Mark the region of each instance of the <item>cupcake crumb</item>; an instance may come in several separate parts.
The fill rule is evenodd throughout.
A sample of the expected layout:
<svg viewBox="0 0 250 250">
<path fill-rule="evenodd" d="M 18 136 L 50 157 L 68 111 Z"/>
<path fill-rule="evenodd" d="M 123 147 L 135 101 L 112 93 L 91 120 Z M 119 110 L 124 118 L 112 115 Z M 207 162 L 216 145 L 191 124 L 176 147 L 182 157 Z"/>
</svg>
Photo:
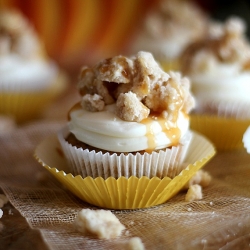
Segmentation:
<svg viewBox="0 0 250 250">
<path fill-rule="evenodd" d="M 145 249 L 143 244 L 140 238 L 138 237 L 134 237 L 130 239 L 127 244 L 127 248 L 125 249 L 132 250 L 143 250 Z"/>
<path fill-rule="evenodd" d="M 195 175 L 191 178 L 189 182 L 187 183 L 186 188 L 187 189 L 191 186 L 197 184 L 198 184 L 203 187 L 207 187 L 210 183 L 212 179 L 211 175 L 206 171 L 202 170 L 198 170 L 200 171 L 197 171 Z"/>
<path fill-rule="evenodd" d="M 126 230 L 125 233 L 126 236 L 129 236 L 130 234 L 129 230 Z"/>
<path fill-rule="evenodd" d="M 126 228 L 123 224 L 122 225 L 116 216 L 108 210 L 104 210 L 100 209 L 101 210 L 82 209 L 78 214 L 74 222 L 77 231 L 84 233 L 82 234 L 90 233 L 100 239 L 106 239 L 115 238 L 121 235 L 122 231 Z"/>
<path fill-rule="evenodd" d="M 201 200 L 203 195 L 202 194 L 202 187 L 200 185 L 196 184 L 190 186 L 185 197 L 185 201 L 190 202 L 190 201 Z"/>
<path fill-rule="evenodd" d="M 92 68 L 84 66 L 81 70 L 80 78 L 77 86 L 82 98 L 81 104 L 84 109 L 94 112 L 103 110 L 105 105 L 116 103 L 116 115 L 123 120 L 128 121 L 134 121 L 139 122 L 149 116 L 150 111 L 158 113 L 173 122 L 177 119 L 176 112 L 181 111 L 188 113 L 194 108 L 195 104 L 194 98 L 189 91 L 190 85 L 188 78 L 182 78 L 180 72 L 173 72 L 165 73 L 154 59 L 153 55 L 148 52 L 140 51 L 133 57 L 117 56 L 102 61 Z"/>
<path fill-rule="evenodd" d="M 82 98 L 81 103 L 81 105 L 84 107 L 86 107 L 86 109 L 92 112 L 101 111 L 104 109 L 105 104 L 102 97 L 99 95 L 95 94 L 93 95 L 87 94 Z"/>
</svg>

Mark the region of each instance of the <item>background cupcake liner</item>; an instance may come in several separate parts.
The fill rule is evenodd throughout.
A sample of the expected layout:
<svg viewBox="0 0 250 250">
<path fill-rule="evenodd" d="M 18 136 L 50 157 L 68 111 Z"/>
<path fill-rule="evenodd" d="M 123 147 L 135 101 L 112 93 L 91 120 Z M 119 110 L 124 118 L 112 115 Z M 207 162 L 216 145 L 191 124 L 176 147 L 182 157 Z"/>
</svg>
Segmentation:
<svg viewBox="0 0 250 250">
<path fill-rule="evenodd" d="M 102 152 L 89 151 L 88 149 L 84 150 L 81 148 L 77 148 L 68 143 L 65 139 L 69 133 L 69 131 L 67 127 L 58 132 L 58 137 L 65 155 L 68 160 L 71 170 L 74 175 L 81 175 L 83 178 L 89 176 L 95 178 L 100 176 L 106 179 L 111 176 L 117 178 L 123 176 L 127 178 L 134 176 L 140 177 L 145 176 L 149 178 L 156 176 L 160 178 L 167 176 L 171 178 L 179 174 L 184 167 L 182 164 L 189 145 L 192 138 L 192 133 L 188 132 L 181 141 L 179 146 L 164 150 L 159 150 L 158 152 L 146 153 L 142 154 L 138 153 L 132 154 L 133 153 L 125 154 L 107 153 L 103 154 Z"/>
<path fill-rule="evenodd" d="M 67 85 L 67 78 L 64 72 L 60 72 L 51 82 L 49 87 L 43 90 L 37 91 L 16 91 L 18 90 L 13 91 L 9 90 L 10 91 L 0 91 L 0 113 L 6 115 L 13 117 L 17 123 L 21 123 L 37 117 L 40 113 L 51 101 L 65 90 Z"/>
<path fill-rule="evenodd" d="M 69 172 L 69 168 L 65 156 L 62 152 L 61 146 L 58 140 L 57 135 L 53 135 L 47 138 L 39 144 L 35 150 L 34 155 L 38 162 L 43 166 L 60 182 L 73 193 L 81 199 L 93 205 L 100 207 L 112 209 L 136 209 L 149 207 L 164 203 L 178 193 L 183 188 L 193 175 L 209 161 L 215 155 L 215 150 L 212 144 L 204 137 L 194 132 L 185 160 L 186 164 L 186 168 L 182 170 L 180 174 L 173 178 L 165 177 L 161 179 L 157 177 L 149 178 L 144 176 L 139 178 L 135 176 L 132 176 L 128 178 L 122 177 L 116 179 L 112 177 L 105 179 L 101 177 L 93 178 L 89 176 L 83 179 L 80 175 L 74 176 Z"/>
<path fill-rule="evenodd" d="M 207 137 L 215 146 L 218 151 L 225 151 L 239 149 L 243 147 L 242 139 L 243 135 L 250 123 L 250 119 L 243 120 L 232 118 L 221 117 L 214 115 L 190 114 L 190 128 L 195 131 L 197 131 Z"/>
<path fill-rule="evenodd" d="M 206 101 L 203 99 L 196 105 L 200 107 L 199 108 L 198 112 L 201 113 L 207 114 L 207 113 L 221 117 L 227 118 L 230 117 L 239 120 L 246 120 L 246 119 L 250 120 L 250 108 L 249 110 L 250 102 L 250 98 L 248 103 L 231 101 Z"/>
</svg>

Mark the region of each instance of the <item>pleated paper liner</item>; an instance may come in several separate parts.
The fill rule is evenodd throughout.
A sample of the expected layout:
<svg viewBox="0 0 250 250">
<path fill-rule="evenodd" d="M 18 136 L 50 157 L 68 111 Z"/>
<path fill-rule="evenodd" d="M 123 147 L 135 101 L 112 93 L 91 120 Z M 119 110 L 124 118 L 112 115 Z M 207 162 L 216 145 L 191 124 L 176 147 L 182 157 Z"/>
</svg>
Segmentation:
<svg viewBox="0 0 250 250">
<path fill-rule="evenodd" d="M 161 178 L 165 176 L 172 178 L 180 173 L 186 166 L 182 164 L 184 159 L 193 135 L 189 130 L 181 139 L 179 145 L 168 148 L 163 150 L 155 151 L 151 153 L 144 152 L 143 154 L 138 152 L 134 153 L 120 154 L 108 152 L 104 153 L 100 151 L 78 148 L 70 144 L 66 139 L 69 133 L 68 127 L 67 126 L 58 131 L 58 138 L 65 156 L 67 158 L 71 171 L 70 171 L 74 176 L 79 175 L 83 177 L 92 176 L 93 178 L 101 176 L 105 179 L 111 176 L 117 179 L 122 176 L 128 178 L 131 176 L 137 176 L 138 178 L 145 176 L 149 178 L 157 176 L 157 177 Z"/>
<path fill-rule="evenodd" d="M 65 90 L 67 85 L 67 77 L 64 72 L 60 72 L 60 73 L 53 82 L 50 87 L 44 90 L 36 91 L 0 91 L 0 113 L 6 115 L 13 117 L 17 123 L 22 123 L 37 117 L 43 109 Z"/>
<path fill-rule="evenodd" d="M 193 138 L 189 147 L 185 161 L 187 163 L 187 167 L 178 175 L 172 179 L 168 177 L 165 177 L 161 179 L 157 177 L 149 178 L 144 176 L 140 178 L 133 176 L 129 178 L 121 177 L 117 179 L 111 177 L 104 179 L 101 177 L 93 178 L 89 176 L 83 179 L 80 175 L 74 176 L 68 172 L 69 170 L 66 160 L 59 142 L 58 143 L 57 134 L 47 138 L 38 145 L 34 155 L 38 162 L 47 169 L 50 173 L 73 193 L 81 199 L 88 203 L 99 207 L 111 209 L 131 209 L 146 208 L 164 203 L 178 193 L 196 172 L 206 164 L 215 154 L 215 149 L 211 142 L 201 135 L 197 133 L 193 133 Z"/>
<path fill-rule="evenodd" d="M 250 119 L 243 120 L 239 119 L 222 117 L 210 115 L 190 114 L 190 128 L 195 131 L 199 132 L 209 139 L 214 145 L 218 151 L 226 151 L 239 149 L 243 148 L 243 143 L 242 141 L 243 135 L 250 123 Z"/>
</svg>

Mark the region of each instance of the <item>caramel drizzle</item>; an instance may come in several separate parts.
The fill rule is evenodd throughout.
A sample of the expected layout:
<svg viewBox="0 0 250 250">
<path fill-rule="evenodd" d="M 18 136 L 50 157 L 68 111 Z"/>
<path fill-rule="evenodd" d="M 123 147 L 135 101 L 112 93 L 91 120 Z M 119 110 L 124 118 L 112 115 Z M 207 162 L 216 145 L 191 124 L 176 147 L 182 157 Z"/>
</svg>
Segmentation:
<svg viewBox="0 0 250 250">
<path fill-rule="evenodd" d="M 156 148 L 156 140 L 154 134 L 152 130 L 152 125 L 151 125 L 153 121 L 157 121 L 161 127 L 162 128 L 162 132 L 169 138 L 172 143 L 173 146 L 177 145 L 179 141 L 181 134 L 181 132 L 176 123 L 175 123 L 174 127 L 170 127 L 168 121 L 167 123 L 166 119 L 160 116 L 150 115 L 150 116 L 142 121 L 140 122 L 145 125 L 146 125 L 146 136 L 148 140 L 148 149 L 145 150 L 145 151 L 150 153 L 151 152 Z"/>
<path fill-rule="evenodd" d="M 78 103 L 77 103 L 71 107 L 71 108 L 68 112 L 67 116 L 67 120 L 70 121 L 71 120 L 70 113 L 74 111 L 75 110 L 77 110 L 81 108 L 81 105 L 79 101 Z"/>
</svg>

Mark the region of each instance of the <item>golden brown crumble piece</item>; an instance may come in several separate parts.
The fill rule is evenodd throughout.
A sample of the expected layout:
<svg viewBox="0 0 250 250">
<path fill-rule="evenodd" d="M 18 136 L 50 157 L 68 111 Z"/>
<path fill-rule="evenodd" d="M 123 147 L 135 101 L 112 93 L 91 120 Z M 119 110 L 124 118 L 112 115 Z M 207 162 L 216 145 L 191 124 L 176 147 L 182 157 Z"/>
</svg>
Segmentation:
<svg viewBox="0 0 250 250">
<path fill-rule="evenodd" d="M 170 72 L 169 74 L 163 71 L 154 59 L 151 53 L 140 51 L 134 56 L 129 58 L 122 56 L 118 56 L 104 60 L 99 63 L 93 68 L 83 67 L 81 73 L 78 85 L 79 92 L 83 96 L 88 94 L 91 95 L 98 94 L 103 100 L 105 105 L 116 103 L 116 112 L 119 118 L 128 121 L 134 121 L 139 122 L 148 117 L 151 111 L 156 112 L 170 119 L 175 123 L 179 110 L 188 113 L 194 106 L 194 99 L 189 91 L 190 87 L 189 80 L 181 77 L 180 73 Z M 97 111 L 96 103 L 88 97 L 85 101 L 89 101 L 85 107 L 88 111 Z"/>
<path fill-rule="evenodd" d="M 87 94 L 83 96 L 81 102 L 81 106 L 92 112 L 101 111 L 104 109 L 105 104 L 101 96 L 100 96 L 96 94 L 93 95 Z"/>
<path fill-rule="evenodd" d="M 44 57 L 46 56 L 44 47 L 40 41 L 37 35 L 32 26 L 25 17 L 22 13 L 17 10 L 13 9 L 12 10 L 8 9 L 2 9 L 0 12 L 0 54 L 15 53 L 25 58 L 29 58 Z"/>
<path fill-rule="evenodd" d="M 130 59 L 123 56 L 115 56 L 115 57 L 107 59 L 104 60 L 97 65 L 96 70 L 96 76 L 98 80 L 111 82 L 122 83 L 128 83 L 130 82 L 131 74 L 132 61 Z"/>
<path fill-rule="evenodd" d="M 242 19 L 235 17 L 230 17 L 224 24 L 218 23 L 212 23 L 208 33 L 201 41 L 194 43 L 187 47 L 182 56 L 182 71 L 186 74 L 194 73 L 199 72 L 204 72 L 215 66 L 217 61 L 224 63 L 237 63 L 241 65 L 241 69 L 244 70 L 249 69 L 250 65 L 250 46 L 245 35 L 245 25 Z"/>
<path fill-rule="evenodd" d="M 120 94 L 119 98 L 118 98 L 116 103 L 117 111 L 117 115 L 122 119 L 128 121 L 140 122 L 142 120 L 148 117 L 150 111 L 146 106 L 142 104 L 136 96 L 136 94 L 135 94 L 130 91 L 130 92 L 124 94 Z"/>
<path fill-rule="evenodd" d="M 207 24 L 207 17 L 200 7 L 192 1 L 187 1 L 165 0 L 161 0 L 157 6 L 151 11 L 146 19 L 145 24 L 145 28 L 147 33 L 156 38 L 166 37 L 170 37 L 182 30 L 188 31 L 191 37 L 195 39 L 201 36 L 204 32 L 204 28 Z"/>
</svg>

